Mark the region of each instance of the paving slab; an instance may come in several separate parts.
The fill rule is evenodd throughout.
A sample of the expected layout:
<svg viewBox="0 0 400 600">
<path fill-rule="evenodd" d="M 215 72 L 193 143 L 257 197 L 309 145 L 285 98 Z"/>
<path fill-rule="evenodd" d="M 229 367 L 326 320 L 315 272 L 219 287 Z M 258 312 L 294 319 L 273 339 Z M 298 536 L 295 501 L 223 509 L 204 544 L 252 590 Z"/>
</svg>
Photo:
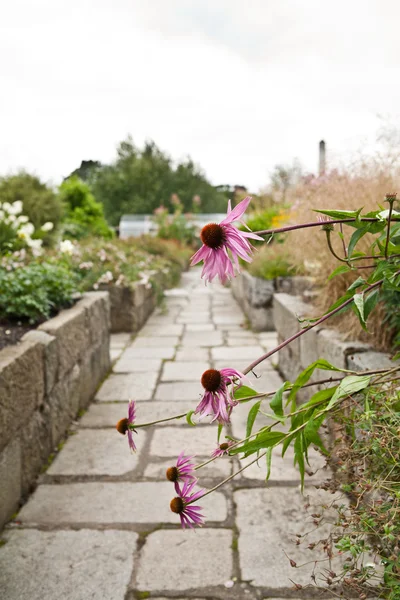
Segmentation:
<svg viewBox="0 0 400 600">
<path fill-rule="evenodd" d="M 294 587 L 292 581 L 304 585 L 312 583 L 310 576 L 314 570 L 317 585 L 323 585 L 325 580 L 321 576 L 325 569 L 330 568 L 328 560 L 315 565 L 314 561 L 327 558 L 320 549 L 308 550 L 308 544 L 326 538 L 331 531 L 331 525 L 328 523 L 315 529 L 311 513 L 321 513 L 321 505 L 326 504 L 331 505 L 334 500 L 333 496 L 326 492 L 306 489 L 304 497 L 297 488 L 272 488 L 258 489 L 240 490 L 234 493 L 237 510 L 237 523 L 239 530 L 239 556 L 242 578 L 250 582 L 255 586 L 263 586 L 280 590 Z M 304 545 L 296 546 L 296 533 L 301 535 L 310 532 Z M 292 568 L 285 554 L 299 565 L 307 563 L 303 568 Z M 307 502 L 311 503 L 308 511 L 303 507 Z M 339 565 L 334 563 L 332 567 L 334 571 Z M 332 513 L 332 521 L 336 517 Z"/>
<path fill-rule="evenodd" d="M 197 528 L 195 536 L 188 531 L 157 531 L 148 536 L 140 558 L 135 585 L 139 590 L 147 591 L 179 591 L 188 589 L 222 585 L 232 577 L 233 564 L 232 557 L 232 531 L 228 530 L 207 528 L 203 530 Z M 168 555 L 168 561 L 164 559 Z"/>
<path fill-rule="evenodd" d="M 171 511 L 169 507 L 171 499 L 175 496 L 174 486 L 169 482 L 140 482 L 136 483 L 124 482 L 89 482 L 58 485 L 40 484 L 28 502 L 19 513 L 19 519 L 25 525 L 53 526 L 64 527 L 73 524 L 112 524 L 115 528 L 118 524 L 167 523 L 179 525 L 179 517 Z M 227 510 L 226 499 L 222 493 L 216 492 L 204 498 L 201 504 L 209 521 L 224 521 L 227 516 Z"/>
<path fill-rule="evenodd" d="M 181 324 L 198 323 L 203 323 L 207 324 L 210 320 L 210 316 L 208 315 L 202 315 L 194 314 L 192 315 L 184 316 L 180 315 L 177 319 L 176 322 Z"/>
<path fill-rule="evenodd" d="M 177 345 L 179 339 L 178 335 L 173 336 L 169 335 L 171 336 L 137 337 L 131 345 L 127 348 L 125 352 L 128 353 L 138 348 L 152 348 L 169 347 L 171 348 Z"/>
<path fill-rule="evenodd" d="M 7 542 L 0 550 L 0 597 L 6 600 L 53 600 L 58 599 L 89 600 L 124 600 L 131 574 L 133 563 L 133 555 L 138 537 L 136 533 L 124 531 L 96 531 L 83 529 L 79 531 L 61 531 L 49 532 L 32 530 L 10 531 L 4 534 Z"/>
<path fill-rule="evenodd" d="M 179 336 L 182 334 L 184 326 L 180 324 L 176 324 L 156 325 L 150 320 L 148 325 L 146 325 L 143 329 L 139 331 L 137 339 L 145 337 L 160 337 L 164 336 L 169 337 L 174 336 Z"/>
<path fill-rule="evenodd" d="M 95 403 L 90 406 L 88 410 L 79 422 L 80 426 L 86 428 L 100 428 L 111 427 L 115 429 L 116 423 L 121 419 L 127 416 L 128 406 L 126 402 L 126 407 L 121 403 Z M 180 414 L 193 409 L 193 402 L 187 400 L 186 406 L 184 402 L 151 401 L 137 402 L 136 407 L 137 423 L 146 423 Z M 171 421 L 166 423 L 158 423 L 156 428 L 167 425 L 171 425 Z M 174 421 L 174 423 L 186 423 L 185 419 Z"/>
<path fill-rule="evenodd" d="M 209 360 L 209 348 L 189 347 L 185 347 L 185 349 L 177 351 L 175 359 L 177 361 L 202 361 L 204 362 Z"/>
<path fill-rule="evenodd" d="M 148 400 L 152 397 L 156 382 L 157 377 L 157 373 L 137 373 L 133 374 L 113 374 L 108 377 L 96 394 L 97 401 L 126 401 L 131 399 L 140 400 Z"/>
<path fill-rule="evenodd" d="M 258 344 L 258 340 L 254 337 L 251 337 L 247 336 L 238 338 L 230 336 L 229 332 L 228 331 L 227 338 L 228 338 L 227 342 L 227 346 L 237 347 L 238 346 L 254 346 Z"/>
<path fill-rule="evenodd" d="M 198 382 L 201 378 L 203 373 L 210 368 L 210 362 L 192 361 L 185 361 L 183 362 L 175 361 L 173 362 L 165 362 L 163 368 L 161 376 L 161 381 L 187 381 Z"/>
<path fill-rule="evenodd" d="M 142 359 L 146 358 L 151 359 L 159 359 L 170 360 L 174 358 L 176 350 L 175 346 L 152 346 L 138 347 L 129 347 L 126 351 L 126 355 L 133 360 L 137 358 Z"/>
<path fill-rule="evenodd" d="M 123 348 L 130 342 L 131 338 L 131 334 L 129 333 L 114 333 L 116 334 L 111 334 L 110 339 L 110 345 L 111 349 Z"/>
<path fill-rule="evenodd" d="M 185 401 L 190 400 L 195 404 L 194 408 L 200 400 L 202 395 L 203 389 L 199 379 L 199 383 L 191 382 L 164 383 L 160 383 L 157 387 L 155 395 L 155 400 L 161 400 L 176 401 L 181 400 Z"/>
<path fill-rule="evenodd" d="M 282 459 L 282 447 L 278 446 L 273 449 L 272 454 L 271 473 L 268 482 L 291 482 L 298 485 L 300 484 L 300 475 L 297 466 L 294 466 L 294 453 L 293 448 L 289 447 Z M 321 482 L 332 476 L 331 472 L 326 467 L 326 461 L 322 454 L 310 447 L 309 452 L 309 465 L 306 466 L 305 483 L 308 485 L 316 485 Z M 253 479 L 265 481 L 267 471 L 265 458 L 261 458 L 259 461 L 243 471 L 238 478 Z M 240 468 L 251 462 L 250 458 L 240 461 Z M 311 477 L 308 473 L 314 473 Z"/>
<path fill-rule="evenodd" d="M 215 331 L 215 327 L 212 323 L 209 323 L 205 324 L 187 324 L 185 330 L 188 332 L 206 332 Z"/>
<path fill-rule="evenodd" d="M 213 322 L 217 325 L 233 325 L 231 324 L 241 325 L 245 322 L 245 318 L 243 314 L 230 314 L 228 310 L 225 314 L 213 315 Z"/>
<path fill-rule="evenodd" d="M 223 340 L 222 333 L 218 331 L 212 331 L 210 332 L 205 331 L 201 332 L 186 332 L 183 337 L 181 341 L 181 346 L 196 347 L 209 347 L 218 346 L 223 344 Z"/>
<path fill-rule="evenodd" d="M 216 447 L 217 441 L 217 425 L 205 425 L 201 424 L 194 427 L 188 425 L 175 427 L 165 427 L 159 430 L 155 430 L 150 447 L 150 455 L 162 457 L 165 456 L 176 457 L 183 451 L 185 454 L 209 457 Z"/>
<path fill-rule="evenodd" d="M 111 362 L 113 362 L 119 358 L 123 350 L 121 348 L 119 349 L 110 349 L 110 358 Z"/>
<path fill-rule="evenodd" d="M 101 430 L 81 429 L 67 440 L 63 448 L 47 471 L 48 475 L 107 475 L 111 476 L 122 475 L 131 471 L 136 467 L 146 438 L 145 432 L 140 431 L 140 436 L 135 436 L 135 442 L 137 446 L 137 451 L 134 455 L 130 450 L 127 437 L 120 434 L 115 430 Z"/>
<path fill-rule="evenodd" d="M 239 345 L 235 347 L 219 347 L 211 349 L 211 355 L 214 360 L 239 360 L 244 359 L 252 361 L 264 354 L 264 351 L 262 347 L 258 345 L 252 346 L 241 346 Z"/>
<path fill-rule="evenodd" d="M 158 372 L 161 368 L 162 363 L 162 359 L 146 358 L 133 358 L 128 354 L 124 353 L 115 364 L 113 367 L 113 373 L 124 373 L 147 372 Z"/>
</svg>

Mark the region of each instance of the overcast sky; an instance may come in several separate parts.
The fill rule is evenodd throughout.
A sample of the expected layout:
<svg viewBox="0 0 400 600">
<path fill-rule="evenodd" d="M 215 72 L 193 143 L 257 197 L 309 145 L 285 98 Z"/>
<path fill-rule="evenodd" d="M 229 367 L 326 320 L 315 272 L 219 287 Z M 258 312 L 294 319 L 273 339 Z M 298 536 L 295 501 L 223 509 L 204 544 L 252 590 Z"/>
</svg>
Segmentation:
<svg viewBox="0 0 400 600">
<path fill-rule="evenodd" d="M 394 0 L 141 0 L 5 0 L 0 3 L 0 176 L 21 166 L 55 183 L 85 160 L 112 161 L 117 143 L 130 132 L 138 145 L 150 137 L 176 160 L 188 154 L 201 165 L 213 183 L 244 184 L 254 191 L 265 185 L 274 165 L 298 157 L 308 171 L 316 172 L 318 143 L 322 137 L 332 152 L 345 153 L 374 138 L 382 114 L 398 124 L 400 109 L 400 1 Z"/>
</svg>

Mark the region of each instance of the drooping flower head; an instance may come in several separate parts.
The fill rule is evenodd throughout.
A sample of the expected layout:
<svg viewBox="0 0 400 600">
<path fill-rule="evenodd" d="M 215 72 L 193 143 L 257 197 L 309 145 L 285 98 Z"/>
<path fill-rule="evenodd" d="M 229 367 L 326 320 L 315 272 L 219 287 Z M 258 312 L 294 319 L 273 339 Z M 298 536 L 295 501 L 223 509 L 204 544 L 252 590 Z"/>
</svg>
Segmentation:
<svg viewBox="0 0 400 600">
<path fill-rule="evenodd" d="M 136 404 L 134 400 L 130 400 L 128 408 L 128 418 L 121 419 L 116 426 L 116 430 L 124 436 L 127 432 L 129 446 L 132 451 L 136 452 L 136 446 L 133 437 L 133 432 L 137 433 L 133 428 L 136 418 Z"/>
<path fill-rule="evenodd" d="M 203 245 L 191 258 L 191 267 L 203 260 L 204 264 L 201 277 L 210 282 L 218 275 L 221 282 L 224 283 L 235 275 L 235 271 L 239 272 L 239 257 L 247 262 L 251 262 L 251 256 L 254 250 L 247 238 L 250 238 L 263 241 L 263 238 L 251 232 L 240 231 L 231 223 L 241 220 L 252 198 L 248 196 L 243 200 L 232 210 L 230 200 L 228 203 L 227 217 L 219 224 L 213 223 L 206 225 L 202 230 L 200 235 Z"/>
<path fill-rule="evenodd" d="M 188 527 L 193 528 L 193 524 L 200 526 L 204 524 L 204 516 L 199 512 L 203 509 L 199 506 L 195 506 L 192 504 L 204 494 L 204 490 L 202 489 L 192 493 L 193 488 L 196 484 L 196 481 L 192 482 L 185 482 L 182 489 L 177 485 L 177 492 L 178 496 L 172 499 L 170 503 L 170 508 L 172 512 L 179 514 L 182 528 Z"/>
<path fill-rule="evenodd" d="M 166 471 L 166 478 L 175 484 L 175 489 L 178 494 L 179 492 L 179 487 L 178 482 L 187 482 L 189 483 L 197 480 L 194 474 L 194 468 L 195 464 L 191 462 L 192 456 L 185 456 L 183 452 L 178 456 L 178 458 L 175 466 L 169 467 Z"/>
<path fill-rule="evenodd" d="M 204 372 L 201 379 L 201 383 L 205 391 L 202 400 L 196 408 L 195 413 L 201 416 L 213 415 L 212 422 L 216 420 L 220 423 L 229 423 L 232 408 L 239 403 L 233 399 L 233 385 L 229 391 L 227 387 L 235 381 L 240 388 L 244 375 L 235 369 L 225 368 L 220 370 L 210 369 Z"/>
<path fill-rule="evenodd" d="M 224 455 L 229 455 L 229 448 L 234 445 L 233 441 L 229 440 L 228 442 L 225 442 L 221 444 L 218 444 L 216 449 L 212 452 L 211 457 L 214 458 L 222 457 Z"/>
</svg>

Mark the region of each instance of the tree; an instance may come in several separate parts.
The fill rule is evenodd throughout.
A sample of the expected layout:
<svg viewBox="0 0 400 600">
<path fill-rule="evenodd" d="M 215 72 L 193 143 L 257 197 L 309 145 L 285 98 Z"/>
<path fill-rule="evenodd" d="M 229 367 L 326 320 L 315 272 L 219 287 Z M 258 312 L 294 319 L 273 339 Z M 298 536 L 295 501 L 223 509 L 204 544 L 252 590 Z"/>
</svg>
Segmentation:
<svg viewBox="0 0 400 600">
<path fill-rule="evenodd" d="M 288 189 L 298 182 L 302 174 L 302 167 L 298 160 L 295 159 L 291 165 L 285 165 L 279 164 L 275 166 L 270 178 L 272 191 L 278 196 L 278 200 L 283 203 L 285 202 Z"/>
<path fill-rule="evenodd" d="M 96 199 L 103 204 L 105 214 L 110 223 L 117 225 L 123 214 L 150 214 L 161 205 L 173 210 L 171 199 L 174 193 L 178 195 L 183 205 L 183 211 L 192 211 L 194 196 L 200 196 L 201 211 L 217 212 L 226 209 L 226 201 L 224 195 L 218 192 L 207 180 L 200 168 L 196 166 L 190 158 L 185 159 L 174 166 L 170 157 L 158 148 L 154 141 L 147 141 L 142 150 L 136 147 L 131 137 L 120 143 L 117 150 L 117 159 L 110 165 L 104 165 L 96 170 L 91 186 Z"/>
<path fill-rule="evenodd" d="M 89 161 L 83 160 L 79 168 L 75 169 L 72 173 L 65 178 L 65 180 L 75 176 L 85 182 L 90 182 L 93 178 L 98 169 L 100 169 L 102 165 L 99 161 L 87 160 Z"/>
<path fill-rule="evenodd" d="M 63 207 L 62 202 L 55 192 L 48 186 L 40 181 L 38 177 L 22 171 L 17 174 L 0 179 L 0 203 L 7 202 L 11 204 L 19 199 L 23 204 L 23 214 L 27 216 L 37 230 L 46 222 L 53 222 L 55 229 L 63 217 Z"/>
</svg>

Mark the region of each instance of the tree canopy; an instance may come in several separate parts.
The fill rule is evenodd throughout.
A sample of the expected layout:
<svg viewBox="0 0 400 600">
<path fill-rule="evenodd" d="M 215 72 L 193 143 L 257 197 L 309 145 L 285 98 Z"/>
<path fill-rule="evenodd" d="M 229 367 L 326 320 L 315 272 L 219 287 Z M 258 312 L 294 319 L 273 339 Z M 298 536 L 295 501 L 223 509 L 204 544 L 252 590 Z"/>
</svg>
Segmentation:
<svg viewBox="0 0 400 600">
<path fill-rule="evenodd" d="M 84 178 L 90 185 L 96 199 L 103 204 L 105 216 L 111 224 L 117 225 L 123 214 L 141 214 L 152 213 L 160 204 L 171 210 L 173 209 L 173 199 L 178 196 L 185 212 L 190 212 L 193 208 L 193 197 L 200 196 L 200 212 L 225 212 L 227 203 L 226 195 L 210 184 L 202 171 L 189 157 L 175 164 L 169 156 L 157 147 L 153 141 L 146 142 L 142 150 L 137 147 L 130 136 L 118 145 L 116 161 L 108 165 L 101 164 L 96 161 L 83 161 L 80 168 L 72 173 Z"/>
</svg>

